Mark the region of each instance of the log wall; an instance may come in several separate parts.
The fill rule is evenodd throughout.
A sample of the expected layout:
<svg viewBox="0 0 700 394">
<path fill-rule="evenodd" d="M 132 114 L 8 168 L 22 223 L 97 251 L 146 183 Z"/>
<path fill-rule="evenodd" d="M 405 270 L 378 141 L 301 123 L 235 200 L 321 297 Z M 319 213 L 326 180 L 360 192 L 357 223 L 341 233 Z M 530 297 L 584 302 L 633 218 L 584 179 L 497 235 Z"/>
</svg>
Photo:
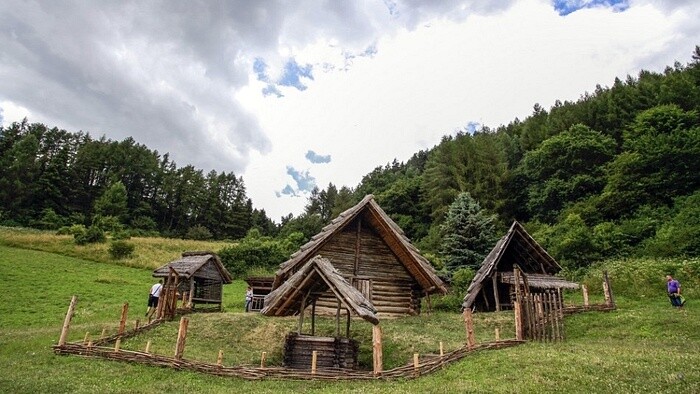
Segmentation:
<svg viewBox="0 0 700 394">
<path fill-rule="evenodd" d="M 312 363 L 312 355 L 315 350 L 317 353 L 317 368 L 329 368 L 356 369 L 358 365 L 357 359 L 359 351 L 359 343 L 355 340 L 349 338 L 337 337 L 325 337 L 302 335 L 292 332 L 287 335 L 285 339 L 284 352 L 283 358 L 285 367 L 299 369 L 310 370 Z"/>
</svg>

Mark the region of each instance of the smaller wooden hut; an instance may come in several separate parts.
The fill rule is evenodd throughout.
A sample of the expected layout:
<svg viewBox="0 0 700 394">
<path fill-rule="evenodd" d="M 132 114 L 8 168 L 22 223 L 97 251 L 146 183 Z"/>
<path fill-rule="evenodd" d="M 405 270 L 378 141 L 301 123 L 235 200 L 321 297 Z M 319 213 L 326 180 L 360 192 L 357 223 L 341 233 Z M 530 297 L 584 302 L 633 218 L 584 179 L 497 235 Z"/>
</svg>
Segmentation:
<svg viewBox="0 0 700 394">
<path fill-rule="evenodd" d="M 177 293 L 184 296 L 189 306 L 194 309 L 196 305 L 207 305 L 216 310 L 221 310 L 223 291 L 223 285 L 231 283 L 233 278 L 224 266 L 219 258 L 215 253 L 207 251 L 191 251 L 182 253 L 182 257 L 154 270 L 153 277 L 167 279 L 173 272 L 177 277 Z"/>
<path fill-rule="evenodd" d="M 531 237 L 520 223 L 515 220 L 505 236 L 501 238 L 484 260 L 469 286 L 462 307 L 482 311 L 498 311 L 512 308 L 515 282 L 513 271 L 514 266 L 518 266 L 526 276 L 528 287 L 534 291 L 553 290 L 568 288 L 575 289 L 580 285 L 555 276 L 561 270 L 561 266 Z M 520 278 L 520 285 L 524 285 L 524 279 Z"/>
<path fill-rule="evenodd" d="M 257 312 L 261 311 L 264 305 L 264 299 L 272 290 L 273 282 L 275 278 L 271 276 L 267 277 L 249 277 L 245 279 L 248 285 L 251 289 L 253 293 L 253 298 L 250 306 L 248 310 L 250 312 Z"/>
<path fill-rule="evenodd" d="M 357 360 L 359 345 L 356 340 L 349 338 L 351 315 L 356 315 L 376 326 L 379 322 L 374 306 L 361 292 L 350 284 L 333 266 L 328 259 L 318 256 L 309 261 L 279 287 L 266 296 L 265 305 L 261 312 L 265 316 L 286 316 L 299 315 L 298 332 L 287 335 L 284 348 L 284 363 L 287 367 L 308 369 L 311 365 L 312 352 L 317 351 L 317 366 L 324 368 L 357 368 Z M 316 300 L 329 290 L 337 299 L 336 320 L 336 337 L 315 337 Z M 311 305 L 311 335 L 303 335 L 302 330 L 305 310 Z M 341 335 L 340 320 L 342 310 L 346 316 L 345 337 Z"/>
</svg>

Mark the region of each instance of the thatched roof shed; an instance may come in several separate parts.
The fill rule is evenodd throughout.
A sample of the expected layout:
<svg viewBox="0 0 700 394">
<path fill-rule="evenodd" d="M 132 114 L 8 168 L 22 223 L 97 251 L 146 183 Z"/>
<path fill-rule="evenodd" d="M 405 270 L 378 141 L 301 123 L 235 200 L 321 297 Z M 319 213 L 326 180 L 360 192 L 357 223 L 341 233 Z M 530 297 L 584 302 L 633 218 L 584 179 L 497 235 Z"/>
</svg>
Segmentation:
<svg viewBox="0 0 700 394">
<path fill-rule="evenodd" d="M 579 285 L 554 275 L 561 270 L 561 266 L 531 237 L 520 223 L 514 221 L 507 233 L 497 243 L 484 260 L 469 286 L 462 307 L 485 311 L 492 311 L 510 307 L 512 303 L 510 299 L 510 289 L 515 283 L 513 272 L 513 268 L 516 264 L 526 274 L 529 287 L 535 289 L 578 288 Z M 520 285 L 524 284 L 522 278 Z"/>
<path fill-rule="evenodd" d="M 277 289 L 303 267 L 306 263 L 319 254 L 328 259 L 348 283 L 359 290 L 376 308 L 383 315 L 415 315 L 420 313 L 420 299 L 426 295 L 446 292 L 445 286 L 430 264 L 410 242 L 401 229 L 379 206 L 372 195 L 368 195 L 356 205 L 342 213 L 281 265 L 275 276 L 273 289 Z M 329 293 L 327 298 L 322 297 L 318 302 L 334 311 L 333 295 Z"/>
<path fill-rule="evenodd" d="M 320 256 L 316 256 L 307 263 L 279 287 L 265 297 L 265 305 L 261 313 L 268 316 L 289 316 L 298 314 L 326 291 L 331 291 L 343 307 L 363 319 L 373 324 L 379 323 L 374 306 L 362 293 L 345 280 L 339 271 L 334 268 L 329 260 Z"/>
<path fill-rule="evenodd" d="M 178 293 L 187 295 L 187 298 L 193 306 L 197 304 L 215 304 L 219 309 L 222 302 L 222 285 L 232 283 L 232 276 L 223 265 L 220 259 L 215 253 L 207 251 L 190 251 L 183 253 L 181 258 L 170 262 L 154 270 L 153 276 L 159 278 L 168 278 L 172 268 L 178 277 Z"/>
</svg>

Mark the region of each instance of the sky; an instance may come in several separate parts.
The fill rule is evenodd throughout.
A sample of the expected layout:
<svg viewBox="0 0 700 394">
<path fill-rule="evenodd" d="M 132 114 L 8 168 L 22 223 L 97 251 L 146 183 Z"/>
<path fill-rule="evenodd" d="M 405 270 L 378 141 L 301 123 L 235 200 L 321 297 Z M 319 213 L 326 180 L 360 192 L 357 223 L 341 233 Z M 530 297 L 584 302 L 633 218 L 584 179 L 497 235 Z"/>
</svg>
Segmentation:
<svg viewBox="0 0 700 394">
<path fill-rule="evenodd" d="M 700 2 L 693 0 L 574 0 L 568 1 L 514 0 L 373 0 L 217 1 L 213 0 L 107 1 L 3 0 L 0 4 L 0 123 L 4 126 L 23 119 L 119 141 L 130 137 L 163 155 L 168 152 L 179 168 L 190 164 L 204 171 L 232 172 L 243 178 L 254 208 L 263 209 L 276 222 L 284 215 L 302 213 L 312 187 L 356 187 L 366 173 L 395 159 L 405 161 L 418 151 L 433 148 L 443 136 L 486 127 L 494 128 L 531 114 L 535 102 L 547 109 L 557 100 L 576 100 L 583 94 L 645 70 L 660 72 L 676 61 L 686 64 L 700 39 Z"/>
</svg>

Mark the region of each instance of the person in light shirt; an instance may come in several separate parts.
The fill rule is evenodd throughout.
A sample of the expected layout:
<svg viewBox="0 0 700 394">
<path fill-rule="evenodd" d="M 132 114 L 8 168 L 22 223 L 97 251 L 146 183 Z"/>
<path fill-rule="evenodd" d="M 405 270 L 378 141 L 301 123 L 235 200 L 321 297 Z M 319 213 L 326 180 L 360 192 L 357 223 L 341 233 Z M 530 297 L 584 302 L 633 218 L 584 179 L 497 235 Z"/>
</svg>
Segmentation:
<svg viewBox="0 0 700 394">
<path fill-rule="evenodd" d="M 145 315 L 147 317 L 155 311 L 158 305 L 159 298 L 161 291 L 163 287 L 163 281 L 162 278 L 159 282 L 154 284 L 151 288 L 149 293 L 148 304 L 148 308 Z"/>
</svg>

